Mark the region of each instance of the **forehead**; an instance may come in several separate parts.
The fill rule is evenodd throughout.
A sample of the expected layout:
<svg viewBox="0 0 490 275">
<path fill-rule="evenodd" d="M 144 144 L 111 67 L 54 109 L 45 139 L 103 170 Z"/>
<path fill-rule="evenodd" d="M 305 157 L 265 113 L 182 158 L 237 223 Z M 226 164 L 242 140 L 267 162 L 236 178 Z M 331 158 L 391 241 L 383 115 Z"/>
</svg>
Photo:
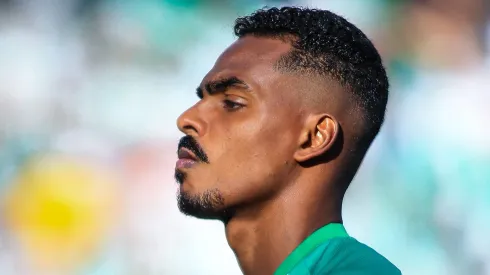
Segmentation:
<svg viewBox="0 0 490 275">
<path fill-rule="evenodd" d="M 219 57 L 211 70 L 206 76 L 203 81 L 204 82 L 227 77 L 234 76 L 243 80 L 248 84 L 252 86 L 256 85 L 261 86 L 276 78 L 281 77 L 281 73 L 274 70 L 274 65 L 278 60 L 282 56 L 291 50 L 291 45 L 278 39 L 248 36 L 239 39 L 227 48 Z"/>
</svg>

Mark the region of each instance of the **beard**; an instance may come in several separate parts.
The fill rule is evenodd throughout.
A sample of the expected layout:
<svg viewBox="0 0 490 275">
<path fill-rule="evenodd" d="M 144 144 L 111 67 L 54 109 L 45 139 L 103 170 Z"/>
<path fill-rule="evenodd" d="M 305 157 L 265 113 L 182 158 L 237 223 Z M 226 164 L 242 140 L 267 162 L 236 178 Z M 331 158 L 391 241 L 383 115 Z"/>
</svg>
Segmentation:
<svg viewBox="0 0 490 275">
<path fill-rule="evenodd" d="M 211 189 L 199 194 L 190 194 L 181 190 L 180 190 L 177 196 L 177 201 L 180 212 L 188 216 L 191 216 L 202 219 L 215 219 L 220 220 L 226 223 L 228 222 L 232 215 L 231 209 L 226 207 L 224 198 L 221 192 L 217 189 Z M 179 184 L 183 184 L 185 178 L 185 174 L 179 171 L 176 171 L 175 178 Z"/>
<path fill-rule="evenodd" d="M 231 213 L 230 209 L 226 208 L 223 197 L 220 192 L 216 189 L 212 189 L 196 195 L 192 195 L 182 191 L 180 191 L 177 197 L 178 207 L 181 213 L 186 215 L 191 216 L 202 219 L 215 219 L 220 220 L 226 223 L 231 217 Z"/>
</svg>

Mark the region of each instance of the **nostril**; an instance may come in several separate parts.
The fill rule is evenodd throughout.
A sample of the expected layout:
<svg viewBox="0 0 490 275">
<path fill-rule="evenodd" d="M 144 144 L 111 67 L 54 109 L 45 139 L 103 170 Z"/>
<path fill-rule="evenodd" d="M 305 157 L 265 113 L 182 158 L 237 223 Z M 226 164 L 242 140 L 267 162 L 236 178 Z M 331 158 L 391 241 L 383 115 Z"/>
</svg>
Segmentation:
<svg viewBox="0 0 490 275">
<path fill-rule="evenodd" d="M 182 128 L 187 131 L 191 131 L 198 132 L 196 128 L 191 125 L 186 125 Z"/>
</svg>

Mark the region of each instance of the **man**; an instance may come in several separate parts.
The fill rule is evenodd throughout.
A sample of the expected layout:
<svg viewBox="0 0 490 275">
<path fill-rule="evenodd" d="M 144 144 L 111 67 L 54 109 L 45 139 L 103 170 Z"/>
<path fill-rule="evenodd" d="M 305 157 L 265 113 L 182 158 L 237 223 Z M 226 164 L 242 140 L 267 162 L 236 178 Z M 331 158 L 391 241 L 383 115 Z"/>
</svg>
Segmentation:
<svg viewBox="0 0 490 275">
<path fill-rule="evenodd" d="M 234 252 L 244 274 L 401 274 L 398 269 L 374 250 L 350 237 L 342 225 L 341 213 L 343 196 L 371 143 L 377 134 L 383 121 L 388 94 L 388 80 L 378 52 L 362 32 L 344 19 L 328 11 L 287 7 L 260 10 L 249 16 L 237 19 L 234 30 L 238 38 L 218 59 L 197 90 L 200 101 L 178 117 L 178 127 L 186 136 L 180 140 L 175 175 L 180 187 L 178 204 L 183 213 L 200 218 L 221 220 L 225 223 L 227 241 Z"/>
</svg>

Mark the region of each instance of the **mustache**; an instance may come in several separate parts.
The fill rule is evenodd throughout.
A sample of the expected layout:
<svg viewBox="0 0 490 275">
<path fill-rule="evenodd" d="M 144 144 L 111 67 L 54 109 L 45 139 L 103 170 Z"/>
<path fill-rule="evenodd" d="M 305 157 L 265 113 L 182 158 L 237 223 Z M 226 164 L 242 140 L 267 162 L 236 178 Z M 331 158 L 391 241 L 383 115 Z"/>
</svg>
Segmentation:
<svg viewBox="0 0 490 275">
<path fill-rule="evenodd" d="M 199 160 L 205 163 L 209 163 L 208 157 L 202 148 L 194 137 L 187 135 L 183 137 L 179 140 L 178 146 L 178 150 L 182 149 L 180 148 L 185 148 L 189 150 L 194 153 Z"/>
</svg>

